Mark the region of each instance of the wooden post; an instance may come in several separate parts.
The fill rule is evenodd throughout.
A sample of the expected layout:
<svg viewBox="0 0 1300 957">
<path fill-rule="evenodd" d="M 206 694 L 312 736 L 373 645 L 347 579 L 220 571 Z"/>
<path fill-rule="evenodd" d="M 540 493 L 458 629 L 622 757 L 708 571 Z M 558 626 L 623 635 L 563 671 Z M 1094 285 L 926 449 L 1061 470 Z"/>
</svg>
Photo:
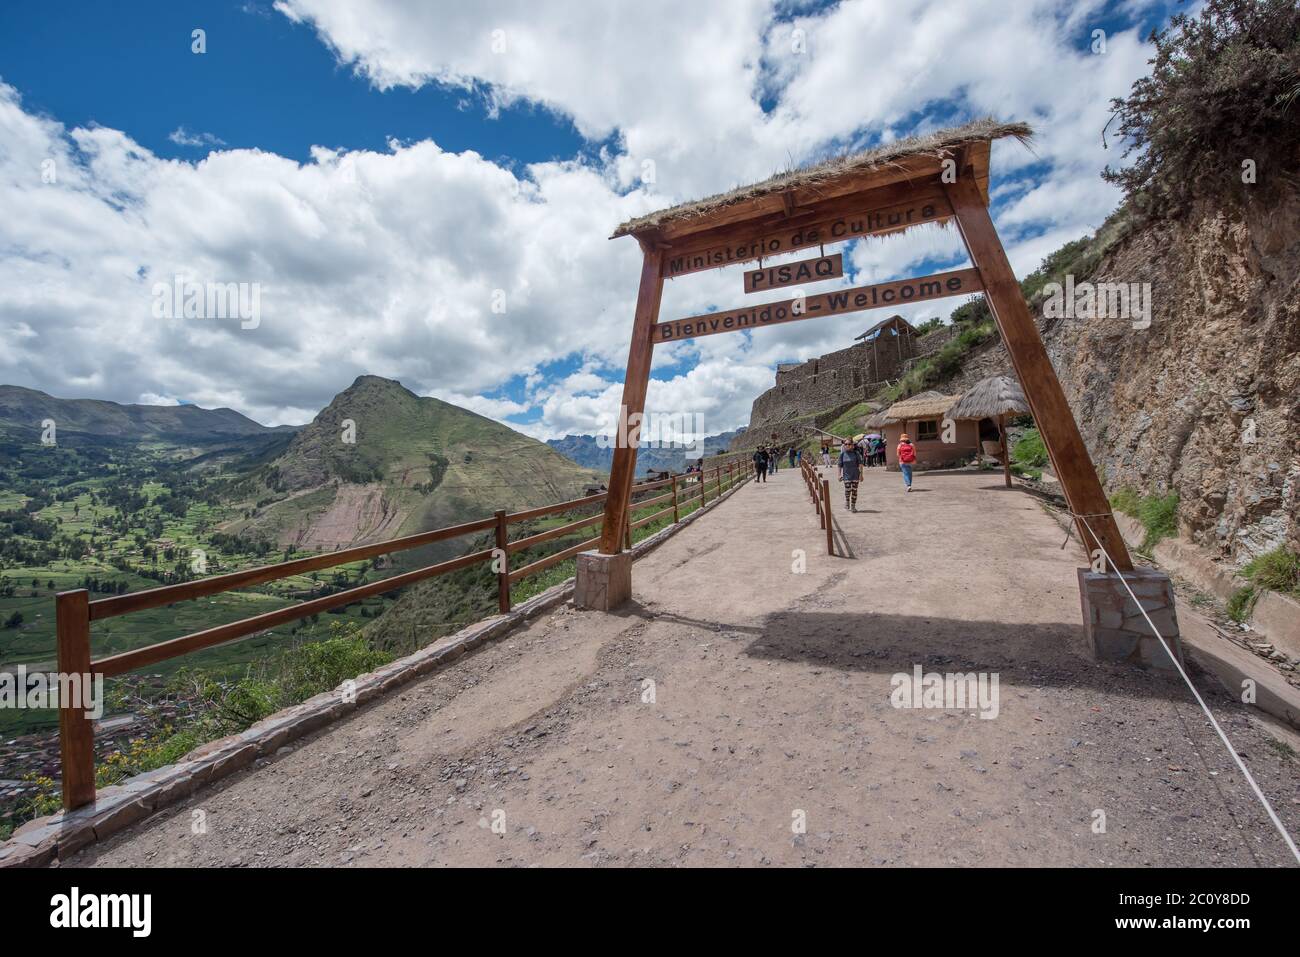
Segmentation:
<svg viewBox="0 0 1300 957">
<path fill-rule="evenodd" d="M 671 488 L 673 515 L 673 521 L 675 525 L 680 521 L 678 500 L 677 493 L 677 475 L 671 476 Z"/>
<path fill-rule="evenodd" d="M 508 536 L 508 527 L 505 510 L 498 510 L 494 513 L 496 518 L 495 541 L 496 549 L 498 549 L 501 566 L 497 573 L 498 583 L 498 595 L 499 613 L 509 613 L 511 605 L 509 575 Z"/>
<path fill-rule="evenodd" d="M 633 326 L 615 446 L 599 550 L 605 554 L 617 554 L 620 550 L 620 539 L 629 508 L 631 489 L 633 484 L 640 427 L 640 418 L 643 414 L 653 352 L 652 329 L 659 313 L 663 284 L 661 269 L 663 254 L 662 248 L 652 248 L 643 243 L 643 264 Z M 626 438 L 623 433 L 624 425 L 634 417 L 636 425 L 626 425 Z"/>
<path fill-rule="evenodd" d="M 1072 513 L 1089 516 L 1089 524 L 1078 518 L 1075 525 L 1089 557 L 1100 544 L 1119 571 L 1132 570 L 1132 562 L 1065 396 L 971 170 L 966 169 L 956 183 L 943 185 L 968 252 L 983 281 L 985 294 Z M 1098 544 L 1088 526 L 1097 531 Z"/>
<path fill-rule="evenodd" d="M 64 810 L 71 810 L 94 802 L 96 795 L 93 726 L 86 714 L 85 701 L 59 699 L 61 782 Z M 56 598 L 57 665 L 60 675 L 67 676 L 64 687 L 79 686 L 91 677 L 89 594 L 85 589 L 59 593 Z"/>
<path fill-rule="evenodd" d="M 631 511 L 629 511 L 625 519 L 624 530 L 624 547 L 629 551 L 632 547 Z"/>
<path fill-rule="evenodd" d="M 834 556 L 833 535 L 833 524 L 828 480 L 822 479 L 822 494 L 825 505 L 825 524 L 827 547 L 827 554 Z"/>
<path fill-rule="evenodd" d="M 1009 465 L 1009 452 L 1007 435 L 1005 425 L 1006 414 L 1004 413 L 999 416 L 998 423 L 999 427 L 1001 447 L 1000 449 L 1002 462 L 1004 469 L 1004 477 L 1005 483 L 1008 488 L 1012 487 L 1012 480 Z"/>
</svg>

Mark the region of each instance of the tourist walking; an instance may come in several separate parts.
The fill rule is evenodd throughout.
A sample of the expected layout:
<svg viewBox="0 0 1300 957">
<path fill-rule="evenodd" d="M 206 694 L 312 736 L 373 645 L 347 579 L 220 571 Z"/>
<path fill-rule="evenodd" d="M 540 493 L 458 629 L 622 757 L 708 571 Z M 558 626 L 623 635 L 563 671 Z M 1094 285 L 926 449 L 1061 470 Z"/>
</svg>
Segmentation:
<svg viewBox="0 0 1300 957">
<path fill-rule="evenodd" d="M 830 457 L 830 447 L 827 445 L 823 445 L 821 451 L 823 467 L 829 468 L 831 464 Z"/>
<path fill-rule="evenodd" d="M 849 440 L 845 440 L 838 461 L 839 476 L 844 488 L 846 507 L 852 512 L 856 512 L 857 493 L 864 461 L 861 450 Z"/>
<path fill-rule="evenodd" d="M 768 448 L 768 466 L 770 473 L 774 475 L 778 473 L 779 459 L 779 454 L 775 446 Z"/>
<path fill-rule="evenodd" d="M 910 492 L 912 488 L 912 478 L 913 466 L 916 461 L 916 452 L 908 434 L 904 433 L 901 437 L 896 452 L 903 478 L 906 492 Z"/>
<path fill-rule="evenodd" d="M 753 461 L 756 473 L 756 482 L 766 482 L 768 459 L 767 451 L 760 446 L 755 452 L 753 456 Z"/>
</svg>

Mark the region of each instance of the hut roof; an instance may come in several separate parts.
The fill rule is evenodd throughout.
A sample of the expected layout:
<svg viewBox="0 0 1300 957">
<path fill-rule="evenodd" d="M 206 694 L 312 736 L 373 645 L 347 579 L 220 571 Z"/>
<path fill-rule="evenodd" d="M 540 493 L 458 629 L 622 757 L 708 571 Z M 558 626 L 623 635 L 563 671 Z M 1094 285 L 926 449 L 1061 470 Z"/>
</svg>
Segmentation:
<svg viewBox="0 0 1300 957">
<path fill-rule="evenodd" d="M 879 429 L 888 424 L 889 420 L 887 411 L 879 411 L 867 417 L 864 423 L 865 427 Z"/>
<path fill-rule="evenodd" d="M 946 395 L 930 389 L 892 405 L 883 414 L 887 423 L 944 416 L 959 397 Z"/>
<path fill-rule="evenodd" d="M 818 163 L 778 173 L 760 182 L 736 188 L 713 196 L 652 212 L 625 222 L 613 232 L 611 239 L 693 219 L 703 219 L 722 209 L 771 194 L 803 187 L 824 187 L 846 177 L 887 169 L 910 157 L 925 156 L 948 158 L 969 144 L 990 142 L 999 138 L 1014 137 L 1026 143 L 1032 135 L 1032 127 L 1023 123 L 1001 123 L 989 117 L 960 126 L 897 140 L 868 149 L 836 156 Z"/>
<path fill-rule="evenodd" d="M 994 376 L 979 381 L 967 391 L 961 397 L 947 412 L 948 417 L 954 419 L 971 419 L 996 418 L 1004 414 L 1018 415 L 1029 412 L 1030 408 L 1020 384 L 1013 378 L 1006 376 Z"/>
</svg>

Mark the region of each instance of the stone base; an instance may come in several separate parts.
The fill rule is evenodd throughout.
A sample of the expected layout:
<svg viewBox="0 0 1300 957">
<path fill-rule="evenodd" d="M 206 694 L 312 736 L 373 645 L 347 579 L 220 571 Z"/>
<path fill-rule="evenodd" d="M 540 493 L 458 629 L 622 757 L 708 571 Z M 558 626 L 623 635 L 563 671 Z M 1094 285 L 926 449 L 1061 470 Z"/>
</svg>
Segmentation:
<svg viewBox="0 0 1300 957">
<path fill-rule="evenodd" d="M 1172 582 L 1167 575 L 1147 568 L 1139 568 L 1124 573 L 1124 579 L 1159 632 L 1159 637 L 1155 634 L 1116 573 L 1097 573 L 1088 568 L 1079 568 L 1078 576 L 1085 629 L 1097 660 L 1126 663 L 1137 667 L 1173 674 L 1177 672 L 1160 638 L 1165 638 L 1180 665 L 1184 665 L 1175 610 Z"/>
<path fill-rule="evenodd" d="M 610 612 L 631 598 L 631 581 L 632 555 L 630 551 L 623 551 L 616 555 L 609 555 L 593 550 L 580 553 L 576 559 L 576 577 L 573 601 L 576 607 Z"/>
</svg>

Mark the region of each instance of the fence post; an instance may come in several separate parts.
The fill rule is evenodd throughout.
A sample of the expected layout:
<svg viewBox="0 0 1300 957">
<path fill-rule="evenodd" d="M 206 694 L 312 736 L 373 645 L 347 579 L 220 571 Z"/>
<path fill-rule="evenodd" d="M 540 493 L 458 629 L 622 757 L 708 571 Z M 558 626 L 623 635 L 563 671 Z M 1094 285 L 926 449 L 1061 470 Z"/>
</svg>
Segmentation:
<svg viewBox="0 0 1300 957">
<path fill-rule="evenodd" d="M 624 543 L 627 550 L 632 549 L 632 530 L 631 526 L 632 518 L 632 511 L 629 505 L 624 532 Z"/>
<path fill-rule="evenodd" d="M 824 501 L 825 521 L 825 525 L 827 544 L 827 555 L 834 555 L 833 538 L 833 526 L 831 512 L 831 504 L 828 480 L 822 479 L 822 493 Z"/>
<path fill-rule="evenodd" d="M 495 535 L 496 547 L 500 553 L 501 568 L 498 573 L 498 597 L 499 613 L 509 613 L 511 606 L 509 571 L 508 542 L 508 525 L 505 510 L 498 510 L 494 513 L 496 521 Z"/>
<path fill-rule="evenodd" d="M 675 474 L 671 476 L 671 491 L 672 497 L 673 519 L 674 525 L 680 521 L 677 493 L 677 477 Z"/>
<path fill-rule="evenodd" d="M 86 702 L 82 700 L 66 700 L 59 698 L 60 752 L 62 799 L 66 811 L 94 802 L 96 794 L 94 759 L 94 735 L 92 722 L 86 715 Z M 58 593 L 56 600 L 57 667 L 60 675 L 66 676 L 64 688 L 81 687 L 91 675 L 89 594 L 86 589 Z M 80 676 L 74 682 L 72 675 Z"/>
</svg>

